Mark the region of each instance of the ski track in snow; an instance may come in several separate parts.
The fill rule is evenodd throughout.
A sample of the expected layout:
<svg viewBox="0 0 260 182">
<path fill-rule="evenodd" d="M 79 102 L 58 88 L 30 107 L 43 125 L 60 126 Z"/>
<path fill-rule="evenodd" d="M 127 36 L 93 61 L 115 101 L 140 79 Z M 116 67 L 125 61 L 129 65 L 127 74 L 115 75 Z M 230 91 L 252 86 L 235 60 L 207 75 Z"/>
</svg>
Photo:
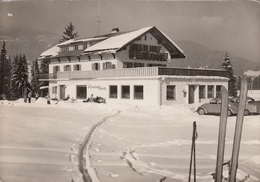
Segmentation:
<svg viewBox="0 0 260 182">
<path fill-rule="evenodd" d="M 128 166 L 138 173 L 142 175 L 149 173 L 152 173 L 167 177 L 172 179 L 179 180 L 184 182 L 188 181 L 189 175 L 185 173 L 181 174 L 182 173 L 175 173 L 171 171 L 163 169 L 158 168 L 153 165 L 155 165 L 154 163 L 150 163 L 148 164 L 139 160 L 138 160 L 136 152 L 137 151 L 130 148 L 123 152 L 123 154 L 122 158 L 125 159 L 128 164 Z M 256 177 L 252 175 L 246 173 L 239 169 L 237 171 L 237 179 L 241 181 L 242 182 L 259 182 L 260 180 Z M 196 179 L 201 181 L 202 182 L 209 182 L 214 181 L 212 178 L 211 174 L 201 176 L 197 174 L 196 175 Z M 223 175 L 226 179 L 228 176 L 228 170 L 227 170 L 223 172 Z M 250 160 L 258 160 L 260 159 L 260 155 L 258 156 L 257 156 Z M 195 178 L 191 175 L 191 179 Z"/>
</svg>

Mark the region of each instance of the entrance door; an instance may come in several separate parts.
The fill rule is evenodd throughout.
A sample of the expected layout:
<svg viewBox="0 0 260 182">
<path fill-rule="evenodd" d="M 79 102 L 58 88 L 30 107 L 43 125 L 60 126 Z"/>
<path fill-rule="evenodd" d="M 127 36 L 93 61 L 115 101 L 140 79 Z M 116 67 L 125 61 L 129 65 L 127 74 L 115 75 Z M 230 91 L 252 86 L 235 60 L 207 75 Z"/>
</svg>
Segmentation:
<svg viewBox="0 0 260 182">
<path fill-rule="evenodd" d="M 189 104 L 194 103 L 194 96 L 195 98 L 194 94 L 195 90 L 195 86 L 193 85 L 189 85 L 189 94 L 188 92 L 189 96 Z"/>
<path fill-rule="evenodd" d="M 61 100 L 65 99 L 65 85 L 60 85 L 60 98 Z"/>
</svg>

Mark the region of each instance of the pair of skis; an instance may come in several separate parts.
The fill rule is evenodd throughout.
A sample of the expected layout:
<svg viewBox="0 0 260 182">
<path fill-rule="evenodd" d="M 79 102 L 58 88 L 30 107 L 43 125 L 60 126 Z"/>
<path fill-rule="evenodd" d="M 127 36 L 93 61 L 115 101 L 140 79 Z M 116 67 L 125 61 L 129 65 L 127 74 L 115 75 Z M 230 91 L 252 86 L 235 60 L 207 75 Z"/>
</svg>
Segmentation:
<svg viewBox="0 0 260 182">
<path fill-rule="evenodd" d="M 238 160 L 241 140 L 243 123 L 245 106 L 246 106 L 247 90 L 247 82 L 245 77 L 243 77 L 240 92 L 239 105 L 238 112 L 236 120 L 235 133 L 234 132 L 233 146 L 231 159 L 228 163 L 229 167 L 229 176 L 228 181 L 231 182 L 236 182 L 236 176 L 238 164 Z M 226 88 L 222 86 L 221 91 L 222 98 L 221 99 L 221 111 L 219 127 L 218 145 L 217 154 L 216 168 L 215 175 L 215 182 L 222 182 L 223 165 L 224 155 L 225 144 L 226 130 L 228 111 L 228 93 Z"/>
</svg>

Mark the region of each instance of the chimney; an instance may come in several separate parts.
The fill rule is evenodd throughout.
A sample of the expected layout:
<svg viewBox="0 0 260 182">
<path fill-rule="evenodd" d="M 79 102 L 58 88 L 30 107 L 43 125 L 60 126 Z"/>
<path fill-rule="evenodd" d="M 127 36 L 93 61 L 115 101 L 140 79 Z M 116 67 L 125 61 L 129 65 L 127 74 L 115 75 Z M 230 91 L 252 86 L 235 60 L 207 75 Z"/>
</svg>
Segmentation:
<svg viewBox="0 0 260 182">
<path fill-rule="evenodd" d="M 111 33 L 115 33 L 119 32 L 119 28 L 113 28 L 111 31 Z"/>
</svg>

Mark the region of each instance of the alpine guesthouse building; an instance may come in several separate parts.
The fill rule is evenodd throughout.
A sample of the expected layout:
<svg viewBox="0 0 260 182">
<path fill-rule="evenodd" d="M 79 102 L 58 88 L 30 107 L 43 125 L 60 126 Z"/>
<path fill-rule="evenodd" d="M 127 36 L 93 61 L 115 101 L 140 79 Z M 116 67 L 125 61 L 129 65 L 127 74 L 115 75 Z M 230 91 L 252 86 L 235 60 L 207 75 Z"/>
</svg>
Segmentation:
<svg viewBox="0 0 260 182">
<path fill-rule="evenodd" d="M 113 29 L 109 34 L 83 39 L 72 39 L 57 45 L 42 53 L 38 60 L 49 59 L 49 74 L 42 76 L 41 81 L 49 81 L 49 94 L 51 98 L 63 99 L 68 95 L 80 102 L 86 100 L 90 95 L 102 97 L 106 99 L 106 103 L 124 103 L 138 105 L 150 105 L 148 106 L 168 105 L 176 103 L 181 103 L 185 104 L 205 102 L 212 98 L 219 96 L 222 85 L 228 88 L 228 83 L 227 72 L 222 70 L 196 69 L 169 67 L 169 62 L 173 59 L 186 58 L 185 54 L 170 38 L 157 28 L 153 26 L 132 31 L 120 32 L 118 28 Z"/>
</svg>

